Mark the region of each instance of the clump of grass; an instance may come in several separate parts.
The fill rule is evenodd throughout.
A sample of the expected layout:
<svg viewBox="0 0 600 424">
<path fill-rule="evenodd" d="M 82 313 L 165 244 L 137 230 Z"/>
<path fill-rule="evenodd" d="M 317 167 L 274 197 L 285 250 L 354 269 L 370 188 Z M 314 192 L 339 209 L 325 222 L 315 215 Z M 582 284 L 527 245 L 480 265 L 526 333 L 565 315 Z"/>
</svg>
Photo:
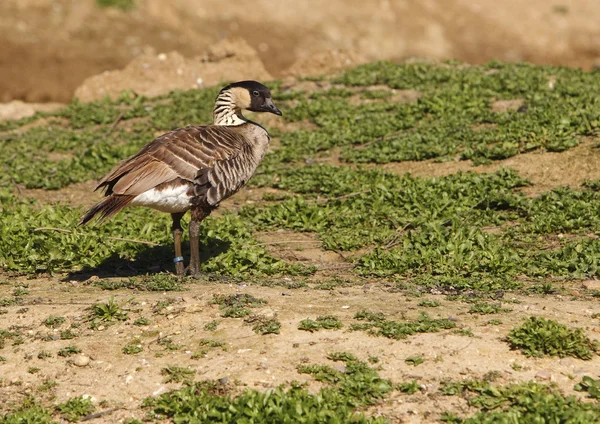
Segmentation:
<svg viewBox="0 0 600 424">
<path fill-rule="evenodd" d="M 411 395 L 420 391 L 421 389 L 420 385 L 416 382 L 418 381 L 412 380 L 414 381 L 404 383 L 400 383 L 397 387 L 397 388 L 400 392 L 405 393 L 409 395 Z"/>
<path fill-rule="evenodd" d="M 155 413 L 178 422 L 187 422 L 193 419 L 202 422 L 240 422 L 245 419 L 254 422 L 303 422 L 312 423 L 325 422 L 382 424 L 387 421 L 382 418 L 369 418 L 356 412 L 357 408 L 374 404 L 387 395 L 393 387 L 389 380 L 381 379 L 374 370 L 350 354 L 341 353 L 329 355 L 330 359 L 344 362 L 344 372 L 326 366 L 312 365 L 299 366 L 297 371 L 309 374 L 326 385 L 318 394 L 312 394 L 296 383 L 292 383 L 290 388 L 279 387 L 265 392 L 248 389 L 235 396 L 229 393 L 228 387 L 218 382 L 209 381 L 199 382 L 176 391 L 164 394 L 157 398 L 144 400 L 144 405 Z"/>
<path fill-rule="evenodd" d="M 220 322 L 219 320 L 212 320 L 210 321 L 204 325 L 203 329 L 206 331 L 216 331 Z"/>
<path fill-rule="evenodd" d="M 60 339 L 63 340 L 68 340 L 72 339 L 76 337 L 76 335 L 71 329 L 67 329 L 60 332 Z"/>
<path fill-rule="evenodd" d="M 145 326 L 150 325 L 151 321 L 144 317 L 138 317 L 133 323 L 133 325 L 140 326 Z"/>
<path fill-rule="evenodd" d="M 178 382 L 187 381 L 194 378 L 193 377 L 195 373 L 192 369 L 186 367 L 174 366 L 169 366 L 161 370 L 161 375 L 165 376 L 164 383 Z"/>
<path fill-rule="evenodd" d="M 234 295 L 215 295 L 212 302 L 219 305 L 221 311 L 221 316 L 224 317 L 238 318 L 246 316 L 250 314 L 249 308 L 254 308 L 267 303 L 264 299 L 257 298 L 251 295 L 245 294 L 236 294 Z"/>
<path fill-rule="evenodd" d="M 412 356 L 405 359 L 405 363 L 409 365 L 415 366 L 415 367 L 421 364 L 425 361 L 425 358 L 421 356 Z"/>
<path fill-rule="evenodd" d="M 91 321 L 91 327 L 97 327 L 101 323 L 112 323 L 116 321 L 124 321 L 128 319 L 128 313 L 122 309 L 122 307 L 111 297 L 107 302 L 95 304 L 90 308 L 91 310 L 88 320 Z"/>
<path fill-rule="evenodd" d="M 246 323 L 253 324 L 253 331 L 258 334 L 262 335 L 271 334 L 280 334 L 281 322 L 275 317 L 268 318 L 263 316 L 257 315 L 251 315 L 244 320 Z"/>
<path fill-rule="evenodd" d="M 139 353 L 143 351 L 143 347 L 137 341 L 135 342 L 129 343 L 122 348 L 122 352 L 127 355 L 134 355 Z"/>
<path fill-rule="evenodd" d="M 180 345 L 178 345 L 173 342 L 172 338 L 168 337 L 163 337 L 158 340 L 158 345 L 163 346 L 165 350 L 172 351 L 180 350 L 183 347 Z"/>
<path fill-rule="evenodd" d="M 48 316 L 43 322 L 44 325 L 49 328 L 57 328 L 61 326 L 66 320 L 64 317 L 60 316 Z"/>
<path fill-rule="evenodd" d="M 443 329 L 450 329 L 455 328 L 456 324 L 448 319 L 434 319 L 430 317 L 426 313 L 422 312 L 416 320 L 401 322 L 391 320 L 387 320 L 378 314 L 373 314 L 363 311 L 355 314 L 355 319 L 368 321 L 363 324 L 352 324 L 349 329 L 357 331 L 359 330 L 366 331 L 373 335 L 396 339 L 402 339 L 414 334 L 418 333 L 437 332 Z"/>
<path fill-rule="evenodd" d="M 133 9 L 135 5 L 135 0 L 96 0 L 97 6 L 101 8 L 115 8 L 125 10 Z"/>
<path fill-rule="evenodd" d="M 433 299 L 424 299 L 418 303 L 418 306 L 423 307 L 437 307 L 441 306 L 441 302 L 437 300 Z"/>
<path fill-rule="evenodd" d="M 589 397 L 595 399 L 600 400 L 600 379 L 594 379 L 588 376 L 583 376 L 581 382 L 574 385 L 574 390 L 582 392 L 587 392 Z"/>
<path fill-rule="evenodd" d="M 181 278 L 167 273 L 156 273 L 158 274 L 147 275 L 142 277 L 130 278 L 126 280 L 96 280 L 93 284 L 98 287 L 105 290 L 113 290 L 124 289 L 150 291 L 160 291 L 164 292 L 169 291 L 179 291 L 184 290 Z"/>
<path fill-rule="evenodd" d="M 46 409 L 36 400 L 32 397 L 29 397 L 24 400 L 22 404 L 12 412 L 10 412 L 5 415 L 0 415 L 0 422 L 8 424 L 23 424 L 27 423 L 44 424 L 55 424 L 55 422 L 52 418 L 52 412 Z"/>
<path fill-rule="evenodd" d="M 534 316 L 527 319 L 522 325 L 511 330 L 506 339 L 512 349 L 518 349 L 525 355 L 530 357 L 533 356 L 540 357 L 545 355 L 563 357 L 570 356 L 585 360 L 589 360 L 598 350 L 598 344 L 587 337 L 582 329 L 571 329 L 564 325 L 552 320 L 547 320 L 541 317 Z"/>
<path fill-rule="evenodd" d="M 92 402 L 89 398 L 85 398 L 82 396 L 72 398 L 64 403 L 56 406 L 56 410 L 61 413 L 63 418 L 70 422 L 78 422 L 82 418 L 92 413 L 95 409 L 95 408 Z"/>
<path fill-rule="evenodd" d="M 74 354 L 80 353 L 81 349 L 75 346 L 68 346 L 64 348 L 61 348 L 58 352 L 58 356 L 64 357 L 68 357 Z"/>
<path fill-rule="evenodd" d="M 524 423 L 577 422 L 581 423 L 596 422 L 600 419 L 600 406 L 596 403 L 590 403 L 582 402 L 574 396 L 564 396 L 555 387 L 529 382 L 501 387 L 496 387 L 484 382 L 473 381 L 464 383 L 458 383 L 446 386 L 444 395 L 452 395 L 461 394 L 466 391 L 475 395 L 468 399 L 469 406 L 482 410 L 469 418 L 461 419 L 453 415 L 446 414 L 445 422 L 454 422 L 466 424 L 476 424 L 514 422 Z"/>
<path fill-rule="evenodd" d="M 321 329 L 334 330 L 338 330 L 343 327 L 343 323 L 336 317 L 332 315 L 328 315 L 324 316 L 318 316 L 316 320 L 306 319 L 302 320 L 299 324 L 298 329 L 311 332 L 317 331 Z"/>
</svg>

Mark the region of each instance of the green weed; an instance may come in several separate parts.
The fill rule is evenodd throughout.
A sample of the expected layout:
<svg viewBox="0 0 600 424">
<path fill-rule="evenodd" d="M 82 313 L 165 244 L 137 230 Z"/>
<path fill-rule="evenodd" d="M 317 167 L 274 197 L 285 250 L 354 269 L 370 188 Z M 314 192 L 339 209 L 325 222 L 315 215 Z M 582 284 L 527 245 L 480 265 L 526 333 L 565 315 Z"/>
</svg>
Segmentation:
<svg viewBox="0 0 600 424">
<path fill-rule="evenodd" d="M 317 316 L 316 320 L 306 319 L 302 320 L 299 324 L 298 329 L 301 330 L 312 332 L 316 331 L 320 329 L 338 330 L 342 328 L 343 326 L 342 322 L 336 317 L 332 315 L 327 315 L 325 316 Z"/>
<path fill-rule="evenodd" d="M 192 369 L 184 367 L 176 366 L 169 366 L 161 370 L 161 375 L 165 376 L 164 383 L 176 382 L 176 383 L 192 379 L 195 373 Z"/>
<path fill-rule="evenodd" d="M 59 316 L 50 316 L 44 320 L 43 323 L 46 327 L 51 328 L 57 328 L 61 326 L 67 320 L 63 317 Z"/>
<path fill-rule="evenodd" d="M 368 313 L 360 312 L 355 315 L 355 319 L 367 321 L 365 324 L 351 324 L 350 330 L 360 331 L 358 330 L 367 331 L 373 335 L 396 339 L 404 339 L 411 335 L 418 333 L 438 332 L 442 329 L 450 329 L 455 328 L 456 324 L 448 319 L 431 319 L 428 314 L 421 312 L 420 316 L 415 320 L 402 322 L 387 320 L 378 315 L 373 315 Z"/>
<path fill-rule="evenodd" d="M 589 339 L 584 333 L 583 329 L 570 329 L 566 326 L 553 320 L 547 320 L 543 318 L 534 316 L 527 319 L 522 325 L 511 330 L 506 339 L 513 350 L 517 349 L 527 356 L 556 356 L 563 357 L 570 356 L 585 360 L 589 360 L 598 350 L 597 343 Z"/>
<path fill-rule="evenodd" d="M 82 418 L 92 413 L 96 409 L 90 399 L 80 396 L 70 399 L 64 403 L 56 406 L 56 410 L 61 413 L 63 418 L 70 422 L 78 422 Z"/>
<path fill-rule="evenodd" d="M 70 356 L 82 352 L 80 351 L 82 350 L 75 346 L 68 346 L 64 348 L 61 348 L 58 352 L 58 356 L 64 357 L 68 357 Z"/>
<path fill-rule="evenodd" d="M 52 418 L 52 413 L 39 404 L 34 398 L 26 398 L 23 402 L 16 410 L 5 415 L 0 415 L 0 423 L 5 424 L 57 424 Z"/>
<path fill-rule="evenodd" d="M 250 310 L 247 308 L 254 308 L 267 303 L 264 299 L 257 298 L 251 295 L 245 294 L 236 294 L 234 295 L 214 295 L 212 303 L 220 305 L 218 306 L 222 312 L 220 316 L 227 317 L 237 318 L 246 316 L 250 314 Z"/>
</svg>

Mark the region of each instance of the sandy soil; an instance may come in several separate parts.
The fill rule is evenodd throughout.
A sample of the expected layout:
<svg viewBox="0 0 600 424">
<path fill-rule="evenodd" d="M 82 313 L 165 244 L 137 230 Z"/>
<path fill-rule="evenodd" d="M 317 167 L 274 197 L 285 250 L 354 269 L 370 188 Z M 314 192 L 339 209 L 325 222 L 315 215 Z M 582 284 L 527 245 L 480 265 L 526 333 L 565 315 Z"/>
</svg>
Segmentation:
<svg viewBox="0 0 600 424">
<path fill-rule="evenodd" d="M 386 0 L 353 1 L 350 8 L 346 0 L 309 0 L 304 2 L 259 0 L 253 2 L 250 11 L 245 1 L 193 0 L 139 0 L 135 9 L 125 12 L 113 9 L 97 9 L 94 0 L 3 0 L 0 7 L 0 101 L 19 99 L 30 101 L 67 101 L 85 78 L 109 70 L 122 68 L 142 53 L 154 54 L 176 50 L 187 58 L 203 55 L 211 45 L 224 38 L 240 36 L 257 51 L 268 72 L 273 75 L 322 73 L 335 67 L 364 60 L 387 59 L 397 60 L 409 56 L 443 59 L 450 58 L 476 63 L 496 59 L 589 67 L 600 64 L 600 3 L 592 0 L 564 0 L 559 2 L 506 0 L 499 5 L 496 0 L 430 0 L 426 1 Z"/>
<path fill-rule="evenodd" d="M 519 353 L 511 351 L 502 339 L 510 329 L 532 314 L 559 320 L 568 325 L 582 327 L 597 340 L 600 329 L 591 314 L 598 309 L 595 301 L 574 300 L 561 296 L 532 297 L 512 296 L 502 305 L 512 309 L 511 313 L 481 316 L 468 313 L 469 305 L 457 302 L 444 301 L 443 296 L 429 294 L 423 298 L 440 299 L 442 307 L 428 309 L 431 316 L 455 319 L 459 328 L 472 330 L 474 337 L 466 337 L 446 331 L 416 335 L 400 341 L 371 337 L 363 333 L 344 330 L 310 333 L 298 330 L 300 320 L 328 314 L 336 315 L 347 326 L 354 321 L 352 315 L 361 310 L 384 312 L 389 319 L 416 318 L 421 307 L 416 306 L 421 299 L 390 292 L 392 284 L 382 281 L 375 284 L 365 281 L 357 286 L 332 290 L 268 288 L 242 284 L 219 284 L 200 282 L 189 287 L 189 291 L 174 293 L 148 293 L 125 290 L 106 292 L 90 287 L 87 283 L 50 278 L 25 281 L 30 289 L 22 305 L 9 307 L 9 313 L 0 317 L 0 328 L 19 329 L 25 333 L 25 343 L 2 351 L 8 362 L 1 365 L 2 373 L 0 411 L 29 393 L 39 394 L 36 389 L 47 379 L 60 383 L 53 391 L 57 403 L 75 395 L 90 394 L 97 402 L 106 400 L 105 409 L 118 408 L 108 419 L 104 417 L 94 422 L 114 422 L 133 416 L 140 417 L 139 404 L 144 397 L 158 394 L 179 386 L 164 383 L 159 370 L 170 365 L 187 366 L 194 370 L 196 380 L 227 378 L 229 382 L 239 381 L 249 388 L 271 388 L 291 380 L 310 381 L 308 377 L 297 373 L 295 367 L 301 363 L 328 363 L 327 354 L 336 351 L 356 352 L 363 361 L 370 356 L 379 357 L 382 376 L 397 382 L 417 381 L 424 385 L 424 392 L 409 398 L 399 395 L 379 406 L 379 411 L 396 422 L 428 422 L 445 409 L 467 414 L 467 403 L 458 397 L 447 398 L 436 394 L 441 380 L 479 378 L 492 371 L 499 372 L 501 383 L 535 380 L 555 383 L 568 393 L 572 392 L 573 376 L 594 375 L 600 364 L 599 356 L 590 361 L 567 359 L 528 359 Z M 242 319 L 221 319 L 217 305 L 210 304 L 214 294 L 246 293 L 266 299 L 268 304 L 256 310 L 258 315 L 275 316 L 282 322 L 281 335 L 258 336 Z M 130 321 L 93 331 L 83 321 L 88 313 L 87 308 L 96 302 L 105 302 L 112 295 L 130 313 Z M 74 344 L 92 359 L 87 366 L 77 367 L 69 359 L 55 355 L 58 349 Z M 201 349 L 200 339 L 225 341 L 226 351 L 219 348 L 211 349 L 205 358 L 192 359 L 191 355 Z M 67 320 L 58 330 L 48 329 L 40 322 L 51 315 L 65 316 Z M 78 335 L 74 340 L 52 340 L 52 336 L 73 324 L 80 326 L 73 331 Z M 133 341 L 145 349 L 137 355 L 122 354 L 122 347 Z M 182 349 L 169 351 L 159 344 L 160 338 L 170 337 Z M 173 304 L 159 314 L 153 309 L 157 302 L 172 298 Z M 425 362 L 416 368 L 403 361 L 414 355 L 424 356 Z M 130 323 L 140 315 L 151 320 L 149 327 L 136 327 Z M 215 318 L 221 320 L 216 331 L 205 331 L 204 325 Z M 503 324 L 495 326 L 485 325 L 491 318 L 499 318 Z M 37 358 L 40 351 L 50 352 L 52 357 L 44 359 Z M 0 285 L 0 296 L 9 296 L 8 288 Z M 41 370 L 34 374 L 27 372 L 32 366 Z M 513 367 L 514 362 L 523 367 L 518 372 Z M 573 294 L 580 287 L 571 287 Z"/>
</svg>

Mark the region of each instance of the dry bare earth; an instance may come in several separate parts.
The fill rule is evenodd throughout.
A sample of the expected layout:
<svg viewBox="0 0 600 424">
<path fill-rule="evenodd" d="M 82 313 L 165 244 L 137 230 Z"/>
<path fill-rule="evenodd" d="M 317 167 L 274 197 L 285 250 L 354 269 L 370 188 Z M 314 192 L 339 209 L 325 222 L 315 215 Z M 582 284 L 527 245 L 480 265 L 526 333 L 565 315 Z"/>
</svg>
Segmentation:
<svg viewBox="0 0 600 424">
<path fill-rule="evenodd" d="M 355 2 L 349 8 L 344 0 L 328 1 L 311 0 L 300 3 L 290 0 L 275 3 L 267 0 L 254 1 L 250 12 L 245 1 L 189 0 L 153 0 L 137 1 L 135 9 L 125 12 L 115 9 L 98 9 L 94 0 L 5 0 L 0 5 L 0 101 L 19 99 L 30 101 L 67 101 L 85 78 L 109 70 L 122 68 L 140 54 L 167 53 L 174 50 L 189 58 L 204 55 L 209 47 L 223 38 L 242 37 L 257 51 L 268 72 L 275 76 L 321 74 L 334 67 L 367 60 L 398 59 L 408 56 L 461 60 L 472 63 L 481 63 L 493 59 L 590 67 L 599 63 L 600 4 L 589 0 L 572 0 L 560 2 L 506 0 L 500 3 L 493 0 L 443 0 L 420 2 L 405 0 L 375 0 Z"/>
</svg>

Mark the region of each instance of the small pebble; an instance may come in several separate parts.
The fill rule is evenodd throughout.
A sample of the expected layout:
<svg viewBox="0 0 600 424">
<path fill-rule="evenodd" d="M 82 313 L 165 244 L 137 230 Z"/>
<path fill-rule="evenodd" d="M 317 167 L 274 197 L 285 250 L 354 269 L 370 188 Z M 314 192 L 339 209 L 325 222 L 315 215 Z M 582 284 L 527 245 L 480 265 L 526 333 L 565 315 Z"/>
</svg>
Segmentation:
<svg viewBox="0 0 600 424">
<path fill-rule="evenodd" d="M 537 372 L 535 376 L 536 379 L 545 380 L 551 380 L 552 378 L 552 374 L 550 370 L 541 370 Z"/>
<path fill-rule="evenodd" d="M 73 357 L 71 361 L 71 363 L 79 367 L 84 367 L 90 364 L 90 358 L 86 355 L 81 354 Z"/>
</svg>

